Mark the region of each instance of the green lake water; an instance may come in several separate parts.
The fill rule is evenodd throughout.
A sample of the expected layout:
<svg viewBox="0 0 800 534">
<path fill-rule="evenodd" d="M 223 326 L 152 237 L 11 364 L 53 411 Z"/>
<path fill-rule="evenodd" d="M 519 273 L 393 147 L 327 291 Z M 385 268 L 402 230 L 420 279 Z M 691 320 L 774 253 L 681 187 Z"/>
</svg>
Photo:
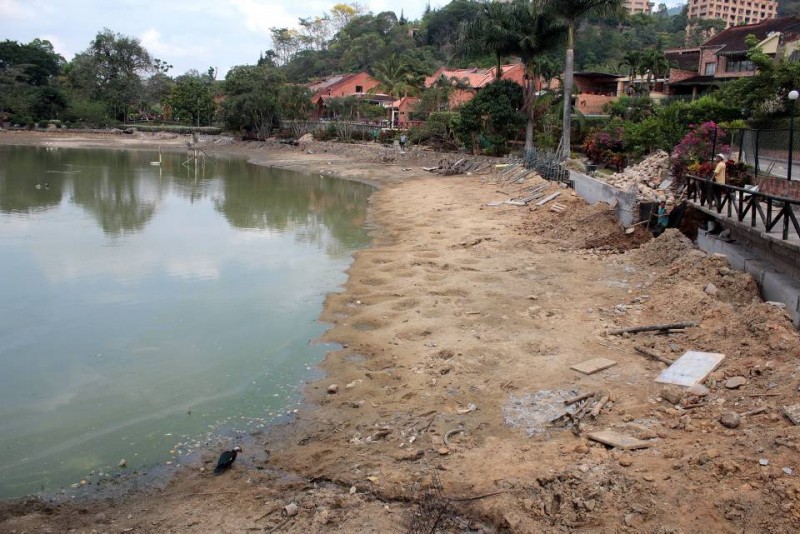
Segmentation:
<svg viewBox="0 0 800 534">
<path fill-rule="evenodd" d="M 68 488 L 84 480 L 90 485 L 129 472 L 180 461 L 190 452 L 209 443 L 228 444 L 283 417 L 301 401 L 299 389 L 331 347 L 313 342 L 327 327 L 318 321 L 325 295 L 343 284 L 353 251 L 367 246 L 366 209 L 371 187 L 361 184 L 258 167 L 239 160 L 208 162 L 205 168 L 183 167 L 184 154 L 164 154 L 161 166 L 150 164 L 160 158 L 153 152 L 0 147 L 0 499 Z M 127 469 L 117 467 L 124 457 Z"/>
</svg>

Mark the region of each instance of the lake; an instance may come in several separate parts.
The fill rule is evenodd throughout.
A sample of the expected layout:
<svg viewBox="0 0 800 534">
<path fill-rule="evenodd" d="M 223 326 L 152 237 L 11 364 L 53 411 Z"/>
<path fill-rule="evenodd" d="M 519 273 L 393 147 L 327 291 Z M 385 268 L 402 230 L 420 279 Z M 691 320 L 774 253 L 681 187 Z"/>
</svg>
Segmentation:
<svg viewBox="0 0 800 534">
<path fill-rule="evenodd" d="M 328 326 L 318 321 L 326 293 L 340 289 L 354 251 L 369 245 L 365 223 L 370 185 L 258 167 L 239 160 L 206 161 L 206 166 L 183 165 L 185 153 L 164 153 L 160 165 L 158 152 L 81 150 L 0 146 L 0 453 L 0 499 L 76 486 L 84 480 L 88 487 L 127 472 L 173 463 L 207 443 L 231 444 L 238 437 L 268 426 L 298 406 L 302 383 L 318 375 L 315 366 L 333 346 L 313 343 Z"/>
</svg>

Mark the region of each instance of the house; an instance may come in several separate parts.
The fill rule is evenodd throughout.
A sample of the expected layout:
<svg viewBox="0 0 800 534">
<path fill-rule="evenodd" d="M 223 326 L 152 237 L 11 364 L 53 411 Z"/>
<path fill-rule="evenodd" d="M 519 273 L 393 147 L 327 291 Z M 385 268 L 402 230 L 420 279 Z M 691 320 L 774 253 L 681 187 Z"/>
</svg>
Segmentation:
<svg viewBox="0 0 800 534">
<path fill-rule="evenodd" d="M 434 85 L 443 77 L 447 80 L 456 80 L 461 87 L 457 88 L 450 97 L 450 109 L 454 109 L 472 99 L 480 89 L 496 80 L 496 67 L 486 68 L 451 69 L 446 67 L 442 67 L 425 79 L 424 86 L 428 88 Z M 501 78 L 511 80 L 523 87 L 526 85 L 527 77 L 525 66 L 521 63 L 501 65 Z M 545 85 L 541 78 L 537 81 L 536 90 L 541 90 Z"/>
<path fill-rule="evenodd" d="M 602 115 L 604 106 L 622 95 L 622 85 L 619 81 L 625 78 L 620 75 L 586 71 L 581 71 L 573 73 L 573 82 L 578 94 L 575 98 L 574 108 L 583 115 L 592 116 Z"/>
<path fill-rule="evenodd" d="M 796 52 L 800 43 L 800 16 L 790 16 L 774 19 L 769 19 L 753 24 L 731 27 L 706 40 L 699 48 L 665 50 L 666 57 L 675 64 L 677 68 L 671 69 L 668 87 L 669 94 L 695 97 L 707 91 L 712 87 L 730 80 L 755 75 L 755 66 L 747 58 L 746 38 L 753 34 L 759 41 L 757 45 L 761 50 L 772 57 L 789 56 Z"/>
<path fill-rule="evenodd" d="M 329 99 L 355 96 L 380 102 L 393 99 L 384 95 L 374 95 L 369 92 L 381 83 L 366 72 L 334 75 L 312 83 L 309 87 L 313 94 L 311 100 L 315 108 L 315 114 L 317 118 L 324 116 L 326 103 Z"/>
<path fill-rule="evenodd" d="M 422 122 L 412 120 L 412 114 L 415 110 L 420 99 L 413 97 L 405 96 L 400 99 L 393 102 L 388 107 L 390 115 L 390 124 L 403 129 L 408 128 L 419 124 Z"/>
</svg>

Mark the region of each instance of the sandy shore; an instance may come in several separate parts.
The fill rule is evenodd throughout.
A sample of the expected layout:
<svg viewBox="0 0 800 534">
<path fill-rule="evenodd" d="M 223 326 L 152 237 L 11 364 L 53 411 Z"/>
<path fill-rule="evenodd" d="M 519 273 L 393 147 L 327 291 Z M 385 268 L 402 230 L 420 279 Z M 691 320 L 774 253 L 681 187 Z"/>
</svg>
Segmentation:
<svg viewBox="0 0 800 534">
<path fill-rule="evenodd" d="M 566 211 L 486 205 L 534 183 L 506 184 L 491 175 L 440 177 L 421 170 L 443 156 L 414 150 L 385 165 L 381 147 L 313 143 L 299 148 L 272 143 L 207 144 L 209 152 L 247 158 L 257 163 L 368 181 L 381 187 L 372 197 L 370 219 L 376 227 L 372 248 L 357 253 L 343 292 L 329 295 L 321 318 L 334 325 L 324 337 L 343 345 L 321 363 L 326 378 L 306 386 L 307 406 L 294 421 L 257 438 L 272 456 L 263 464 L 263 451 L 249 452 L 223 477 L 212 477 L 206 469 L 219 451 L 208 451 L 200 464 L 181 467 L 168 485 L 119 499 L 52 505 L 34 499 L 0 506 L 0 531 L 64 530 L 130 532 L 181 531 L 429 532 L 436 521 L 440 531 L 587 532 L 795 532 L 800 526 L 798 456 L 800 433 L 780 412 L 780 406 L 798 403 L 796 372 L 800 340 L 783 312 L 760 301 L 752 278 L 730 270 L 723 259 L 705 256 L 673 230 L 654 241 L 643 231 L 627 237 L 604 206 L 588 206 L 568 190 L 549 185 Z M 665 365 L 639 355 L 633 347 L 641 346 L 673 360 L 689 349 L 725 353 L 726 362 L 708 378 L 708 394 L 673 398 L 653 381 Z M 184 149 L 185 139 L 0 133 L 0 143 L 91 147 Z M 606 402 L 577 426 L 565 428 L 551 425 L 567 397 L 589 391 Z M 610 327 L 696 320 L 700 326 L 669 335 L 609 336 Z M 647 442 L 641 451 L 610 448 L 586 438 L 592 431 L 611 429 Z M 615 366 L 588 376 L 570 367 L 598 356 L 615 361 Z M 764 407 L 764 412 L 743 418 L 734 429 L 718 423 L 724 412 L 743 413 Z M 726 379 L 742 376 L 746 385 L 728 389 Z M 289 503 L 297 503 L 297 515 L 282 512 Z"/>
</svg>

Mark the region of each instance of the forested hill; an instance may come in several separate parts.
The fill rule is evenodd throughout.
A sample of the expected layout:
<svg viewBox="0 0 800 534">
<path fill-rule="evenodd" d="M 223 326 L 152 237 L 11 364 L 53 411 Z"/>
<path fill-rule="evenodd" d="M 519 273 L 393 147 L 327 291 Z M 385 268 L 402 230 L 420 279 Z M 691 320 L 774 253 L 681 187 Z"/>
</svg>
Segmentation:
<svg viewBox="0 0 800 534">
<path fill-rule="evenodd" d="M 346 20 L 314 14 L 302 20 L 299 29 L 272 28 L 273 47 L 263 58 L 281 66 L 290 81 L 300 83 L 329 74 L 367 70 L 372 72 L 376 65 L 382 64 L 393 58 L 410 66 L 420 75 L 429 74 L 442 64 L 454 67 L 493 66 L 494 55 L 458 49 L 459 28 L 474 21 L 484 7 L 483 3 L 472 0 L 455 0 L 440 8 L 427 10 L 418 21 L 407 21 L 402 12 L 355 12 Z M 663 3 L 652 15 L 638 15 L 627 17 L 621 22 L 614 20 L 590 20 L 577 31 L 576 54 L 576 70 L 599 70 L 615 73 L 624 71 L 624 56 L 632 50 L 661 49 L 682 46 L 686 39 L 685 30 L 687 23 L 685 7 L 673 14 Z M 714 25 L 710 22 L 702 25 L 696 36 L 690 36 L 689 43 L 696 43 L 703 39 L 702 31 Z M 553 50 L 549 56 L 557 64 L 563 60 L 563 50 Z"/>
</svg>

